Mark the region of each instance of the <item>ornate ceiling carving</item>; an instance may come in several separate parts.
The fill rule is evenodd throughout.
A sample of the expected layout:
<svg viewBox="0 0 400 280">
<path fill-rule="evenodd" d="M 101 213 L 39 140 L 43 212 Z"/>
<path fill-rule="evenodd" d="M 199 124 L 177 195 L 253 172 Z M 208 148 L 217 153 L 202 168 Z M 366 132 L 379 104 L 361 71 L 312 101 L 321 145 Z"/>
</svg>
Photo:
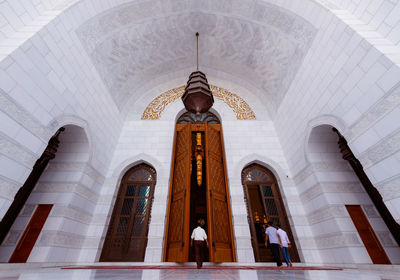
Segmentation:
<svg viewBox="0 0 400 280">
<path fill-rule="evenodd" d="M 259 89 L 258 96 L 270 111 L 276 111 L 279 106 L 315 36 L 316 30 L 309 22 L 291 12 L 271 4 L 260 1 L 246 0 L 218 1 L 208 0 L 200 1 L 184 0 L 156 0 L 152 1 L 136 1 L 122 5 L 96 16 L 79 27 L 77 34 L 113 97 L 118 107 L 122 110 L 128 100 L 139 99 L 141 93 L 137 90 L 150 80 L 163 75 L 172 75 L 176 71 L 194 67 L 195 63 L 195 32 L 200 32 L 200 71 L 202 66 L 226 73 L 233 77 L 239 77 Z"/>
<path fill-rule="evenodd" d="M 241 97 L 234 93 L 230 92 L 226 90 L 210 84 L 210 87 L 214 97 L 221 100 L 227 104 L 234 112 L 237 119 L 245 120 L 252 119 L 256 119 L 255 115 L 250 107 Z M 145 110 L 142 115 L 142 120 L 154 120 L 159 119 L 162 113 L 169 104 L 175 101 L 183 95 L 186 86 L 182 86 L 167 91 L 163 93 L 157 97 L 149 104 Z"/>
</svg>

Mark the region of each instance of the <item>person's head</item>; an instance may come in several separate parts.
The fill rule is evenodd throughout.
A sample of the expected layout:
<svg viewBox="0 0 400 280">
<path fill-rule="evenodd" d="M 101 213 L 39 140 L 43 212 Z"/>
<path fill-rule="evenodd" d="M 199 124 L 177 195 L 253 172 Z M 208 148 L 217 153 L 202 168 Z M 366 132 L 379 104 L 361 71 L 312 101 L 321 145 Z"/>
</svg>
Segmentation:
<svg viewBox="0 0 400 280">
<path fill-rule="evenodd" d="M 277 229 L 281 228 L 281 225 L 278 223 L 276 226 Z"/>
<path fill-rule="evenodd" d="M 269 226 L 273 226 L 273 222 L 272 221 L 268 221 L 267 224 Z"/>
<path fill-rule="evenodd" d="M 204 226 L 205 223 L 204 218 L 203 220 L 202 218 L 197 221 L 198 226 L 202 226 L 200 227 Z"/>
</svg>

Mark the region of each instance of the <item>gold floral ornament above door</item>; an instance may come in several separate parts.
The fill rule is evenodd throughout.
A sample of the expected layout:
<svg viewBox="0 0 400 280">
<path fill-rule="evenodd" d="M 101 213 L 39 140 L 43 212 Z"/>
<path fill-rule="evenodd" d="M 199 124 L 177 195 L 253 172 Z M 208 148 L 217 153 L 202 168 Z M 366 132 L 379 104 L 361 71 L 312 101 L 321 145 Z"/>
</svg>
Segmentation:
<svg viewBox="0 0 400 280">
<path fill-rule="evenodd" d="M 235 113 L 237 119 L 245 120 L 256 119 L 255 114 L 247 103 L 241 97 L 236 94 L 224 89 L 218 87 L 213 85 L 210 85 L 211 90 L 214 97 L 219 99 L 226 103 Z M 143 113 L 141 120 L 154 120 L 159 119 L 162 113 L 169 104 L 175 101 L 183 95 L 186 86 L 182 86 L 167 91 L 163 93 L 154 99 L 147 107 Z"/>
</svg>

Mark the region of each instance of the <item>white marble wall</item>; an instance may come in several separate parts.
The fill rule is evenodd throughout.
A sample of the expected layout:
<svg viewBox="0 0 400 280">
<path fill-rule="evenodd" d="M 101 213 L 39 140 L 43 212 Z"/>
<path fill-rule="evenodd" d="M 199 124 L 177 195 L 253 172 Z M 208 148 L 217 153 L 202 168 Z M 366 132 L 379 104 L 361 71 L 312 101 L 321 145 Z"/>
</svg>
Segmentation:
<svg viewBox="0 0 400 280">
<path fill-rule="evenodd" d="M 400 2 L 397 0 L 370 0 L 366 1 L 354 0 L 329 0 L 339 8 L 345 10 L 368 26 L 370 30 L 379 33 L 383 37 L 390 41 L 395 45 L 399 46 L 400 42 L 400 23 L 399 19 L 400 7 Z"/>
<path fill-rule="evenodd" d="M 87 216 L 79 218 L 77 223 L 71 221 L 77 211 L 77 204 L 90 205 L 86 200 L 96 205 L 96 196 L 90 192 L 100 192 L 112 154 L 119 136 L 122 120 L 118 111 L 103 83 L 77 39 L 73 25 L 79 23 L 79 17 L 72 13 L 55 18 L 60 12 L 54 12 L 53 8 L 62 10 L 59 1 L 41 1 L 1 1 L 0 6 L 0 25 L 1 29 L 0 42 L 0 178 L 0 217 L 4 216 L 16 193 L 26 180 L 36 160 L 40 157 L 50 138 L 59 127 L 66 125 L 76 125 L 84 129 L 89 145 L 89 158 L 84 166 L 74 163 L 71 178 L 76 186 L 68 190 L 63 190 L 63 197 L 68 196 L 67 200 L 62 202 L 65 207 L 56 212 L 57 206 L 53 211 L 58 218 L 52 217 L 52 228 L 59 227 L 56 234 L 51 236 L 41 245 L 41 252 L 47 248 L 43 254 L 33 252 L 32 261 L 55 259 L 59 261 L 76 261 L 81 253 L 80 248 L 86 244 L 86 229 L 92 218 L 92 209 L 85 209 Z M 31 214 L 35 203 L 52 203 L 54 190 L 41 190 L 42 197 L 35 195 L 23 214 L 25 221 Z M 22 17 L 26 14 L 36 15 L 35 9 L 39 15 L 32 21 L 27 20 L 23 26 L 15 25 L 11 17 Z M 73 227 L 72 236 L 79 235 L 79 242 L 66 235 L 60 245 L 54 243 L 63 232 L 67 232 Z M 82 191 L 87 196 L 81 201 Z M 22 226 L 18 225 L 18 230 L 22 230 Z M 14 12 L 9 12 L 10 5 Z M 22 10 L 18 4 L 24 5 Z M 35 7 L 30 7 L 33 2 Z"/>
<path fill-rule="evenodd" d="M 334 256 L 350 251 L 354 262 L 368 262 L 364 251 L 353 243 L 347 248 L 334 249 L 323 247 L 322 229 L 309 214 L 315 211 L 307 201 L 305 189 L 315 185 L 319 186 L 331 178 L 329 173 L 315 170 L 308 148 L 308 140 L 313 127 L 326 124 L 335 126 L 343 133 L 396 220 L 400 223 L 400 193 L 398 189 L 400 179 L 400 122 L 400 88 L 396 86 L 400 81 L 399 21 L 400 15 L 399 1 L 385 0 L 358 1 L 354 0 L 286 1 L 264 0 L 292 12 L 312 24 L 317 32 L 312 44 L 287 92 L 276 92 L 283 100 L 280 106 L 267 111 L 261 104 L 279 104 L 268 102 L 274 93 L 267 94 L 259 87 L 254 87 L 250 78 L 240 78 L 210 63 L 204 67 L 212 83 L 231 90 L 245 99 L 256 110 L 257 121 L 236 121 L 232 113 L 222 103 L 216 102 L 215 109 L 221 115 L 226 148 L 228 173 L 238 258 L 241 262 L 253 259 L 239 173 L 248 163 L 257 161 L 271 168 L 277 175 L 302 257 L 305 262 L 336 262 L 337 258 L 328 257 L 327 250 L 336 250 Z M 100 195 L 95 206 L 87 210 L 89 217 L 83 219 L 80 235 L 85 237 L 78 246 L 71 243 L 65 247 L 71 248 L 71 257 L 55 248 L 46 251 L 45 257 L 57 256 L 62 260 L 94 261 L 98 259 L 119 182 L 124 172 L 132 165 L 144 161 L 157 168 L 158 180 L 152 213 L 146 261 L 160 261 L 161 253 L 175 116 L 183 108 L 178 101 L 170 105 L 159 121 L 140 121 L 140 113 L 151 99 L 166 90 L 184 84 L 188 65 L 179 66 L 173 73 L 170 66 L 152 76 L 145 76 L 146 83 L 136 90 L 124 111 L 125 124 L 111 95 L 75 33 L 76 29 L 92 17 L 131 0 L 35 1 L 17 1 L 6 0 L 0 2 L 0 218 L 4 215 L 18 189 L 26 179 L 35 161 L 39 157 L 52 134 L 62 125 L 74 124 L 85 129 L 90 149 L 89 165 L 73 172 L 84 179 L 86 173 L 93 174 L 85 186 L 95 177 Z M 68 224 L 72 216 L 67 214 L 58 219 Z M 333 196 L 322 195 L 328 204 L 330 198 L 341 196 L 338 191 Z M 75 202 L 75 190 L 66 205 L 70 206 Z M 190 1 L 190 9 L 198 10 L 197 1 Z M 209 6 L 209 11 L 217 12 L 223 6 Z M 235 7 L 248 16 L 249 10 Z M 32 210 L 27 208 L 23 215 L 29 216 Z M 362 200 L 365 196 L 360 192 L 356 200 Z M 335 216 L 332 221 L 339 223 L 341 218 Z M 161 85 L 163 81 L 169 81 L 169 85 Z M 69 230 L 58 228 L 60 233 Z"/>
<path fill-rule="evenodd" d="M 400 222 L 400 192 L 394 187 L 398 184 L 400 160 L 399 156 L 400 146 L 398 135 L 400 127 L 399 118 L 399 90 L 397 86 L 400 81 L 400 71 L 398 59 L 399 50 L 393 42 L 384 38 L 382 34 L 375 32 L 369 32 L 369 27 L 365 23 L 354 20 L 354 16 L 328 5 L 326 7 L 331 7 L 332 15 L 329 10 L 320 13 L 320 17 L 313 21 L 319 30 L 311 48 L 278 111 L 274 122 L 291 171 L 301 192 L 303 183 L 310 187 L 314 184 L 319 184 L 329 178 L 328 174 L 322 174 L 310 169 L 311 164 L 307 147 L 312 128 L 321 125 L 327 124 L 337 127 L 344 135 L 357 158 L 361 161 L 368 176 L 381 193 L 386 204 L 396 220 Z M 326 254 L 320 256 L 320 260 L 327 262 L 333 261 Z M 359 254 L 360 258 L 354 262 L 364 262 Z M 392 262 L 398 262 L 398 258 L 394 256 Z M 324 241 L 316 239 L 317 245 Z M 318 261 L 317 257 L 309 261 Z M 308 178 L 303 178 L 307 174 Z"/>
</svg>

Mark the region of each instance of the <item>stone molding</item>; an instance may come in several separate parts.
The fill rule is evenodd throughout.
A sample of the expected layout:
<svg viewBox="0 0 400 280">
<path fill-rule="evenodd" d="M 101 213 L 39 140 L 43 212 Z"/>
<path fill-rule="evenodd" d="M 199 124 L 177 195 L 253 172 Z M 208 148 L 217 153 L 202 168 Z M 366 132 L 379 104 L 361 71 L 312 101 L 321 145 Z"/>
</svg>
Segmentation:
<svg viewBox="0 0 400 280">
<path fill-rule="evenodd" d="M 84 163 L 80 162 L 50 162 L 49 166 L 47 168 L 48 171 L 76 172 L 79 173 L 84 174 L 90 177 L 95 182 L 101 185 L 103 184 L 105 180 L 105 176 L 103 175 L 96 169 L 91 165 L 85 162 Z"/>
<path fill-rule="evenodd" d="M 376 186 L 382 196 L 384 201 L 390 200 L 392 199 L 399 198 L 400 196 L 399 188 L 400 184 L 400 176 L 396 176 L 378 184 Z"/>
<path fill-rule="evenodd" d="M 357 232 L 334 232 L 336 233 L 331 233 L 323 235 L 316 236 L 315 239 L 318 249 L 332 249 L 336 248 L 359 247 L 364 247 L 363 243 L 360 240 Z"/>
<path fill-rule="evenodd" d="M 38 204 L 25 204 L 22 210 L 20 215 L 18 216 L 23 217 L 31 217 L 36 209 L 37 205 Z"/>
<path fill-rule="evenodd" d="M 21 186 L 21 185 L 15 182 L 10 182 L 6 179 L 1 176 L 0 177 L 0 191 L 1 197 L 3 197 L 9 200 L 13 200 L 14 196 Z"/>
<path fill-rule="evenodd" d="M 98 225 L 105 226 L 103 227 L 107 230 L 109 225 L 109 221 L 111 217 L 111 215 L 109 216 L 103 213 L 94 213 L 91 221 L 92 225 Z M 107 207 L 109 207 L 111 206 L 107 203 L 107 204 L 101 206 Z M 112 211 L 114 207 L 111 208 Z M 106 224 L 106 220 L 107 218 L 107 222 Z M 115 205 L 111 205 L 113 206 Z"/>
<path fill-rule="evenodd" d="M 381 242 L 383 246 L 388 247 L 394 247 L 398 249 L 398 246 L 394 240 L 390 232 L 388 231 L 384 231 L 386 232 L 374 232 L 377 234 L 378 238 Z"/>
<path fill-rule="evenodd" d="M 302 215 L 294 215 L 289 218 L 290 227 L 295 228 L 299 226 L 309 226 L 309 221 L 307 217 L 308 216 Z M 296 235 L 293 237 L 296 238 L 296 237 L 300 239 L 301 237 L 297 236 L 302 232 L 297 232 L 296 230 Z"/>
<path fill-rule="evenodd" d="M 92 165 L 88 164 L 87 164 L 84 169 L 84 173 L 87 175 L 100 185 L 102 185 L 105 181 L 105 176 L 101 173 L 95 168 Z"/>
<path fill-rule="evenodd" d="M 327 207 L 319 209 L 310 213 L 307 215 L 308 219 L 310 225 L 314 225 L 324 221 L 333 219 L 338 218 L 349 218 L 348 212 L 347 211 L 344 205 L 327 205 Z"/>
<path fill-rule="evenodd" d="M 80 208 L 75 207 L 70 205 L 62 205 L 56 204 L 53 209 L 51 213 L 51 218 L 55 217 L 63 217 L 63 218 L 72 220 L 88 225 L 90 224 L 92 220 L 92 216 L 90 213 L 86 212 Z"/>
<path fill-rule="evenodd" d="M 4 240 L 3 246 L 16 246 L 23 232 L 22 230 L 10 230 L 5 241 Z"/>
<path fill-rule="evenodd" d="M 366 169 L 394 154 L 400 150 L 400 129 L 397 130 L 385 137 L 380 139 L 380 141 L 368 149 L 357 157 L 363 165 L 364 169 Z"/>
<path fill-rule="evenodd" d="M 318 182 L 300 194 L 301 201 L 304 203 L 310 202 L 312 200 L 322 194 L 329 193 L 365 193 L 365 191 L 360 183 L 345 182 L 320 183 Z"/>
<path fill-rule="evenodd" d="M 33 115 L 28 112 L 28 111 L 18 104 L 5 92 L 0 88 L 0 107 L 2 111 L 8 115 L 26 129 L 41 140 L 42 140 L 44 144 L 48 142 L 52 135 L 43 125 L 40 125 L 41 122 Z"/>
<path fill-rule="evenodd" d="M 81 249 L 86 237 L 78 234 L 68 232 L 60 231 L 52 231 L 46 230 L 41 233 L 41 236 L 37 242 L 37 246 L 44 247 L 55 247 L 74 248 Z"/>
<path fill-rule="evenodd" d="M 235 114 L 237 119 L 242 120 L 256 119 L 254 112 L 246 102 L 246 101 L 236 94 L 229 91 L 213 85 L 210 86 L 210 87 L 214 97 L 215 97 L 221 100 L 233 110 Z M 154 99 L 151 102 L 146 108 L 142 115 L 142 120 L 155 120 L 160 118 L 162 113 L 168 105 L 174 102 L 182 96 L 185 90 L 185 86 L 179 86 L 181 87 L 174 88 L 167 91 L 158 96 Z"/>
<path fill-rule="evenodd" d="M 308 237 L 301 237 L 295 240 L 296 241 L 296 246 L 298 247 L 299 251 L 299 253 L 304 253 L 303 250 L 313 250 L 318 249 L 316 242 L 316 240 L 312 237 L 306 236 Z"/>
<path fill-rule="evenodd" d="M 76 162 L 62 162 L 52 161 L 54 162 L 50 162 L 47 168 L 48 172 L 51 171 L 59 171 L 76 172 L 83 173 L 84 170 L 86 166 L 86 163 Z"/>
<path fill-rule="evenodd" d="M 326 161 L 322 162 L 316 162 L 312 163 L 313 168 L 315 171 L 316 172 L 354 172 L 344 159 L 343 161 L 334 161 L 330 162 Z"/>
<path fill-rule="evenodd" d="M 307 178 L 316 172 L 354 172 L 350 167 L 344 159 L 343 162 L 339 162 L 335 161 L 331 162 L 316 162 L 310 163 L 301 170 L 295 175 L 293 181 L 294 179 L 295 184 L 299 184 L 301 183 Z"/>
<path fill-rule="evenodd" d="M 80 183 L 62 182 L 39 182 L 35 188 L 34 193 L 72 193 L 80 196 L 83 198 L 96 204 L 99 197 L 99 194 L 95 192 L 86 186 Z"/>
<path fill-rule="evenodd" d="M 39 156 L 32 151 L 23 146 L 11 139 L 4 135 L 4 137 L 0 132 L 0 151 L 6 156 L 12 155 L 12 159 L 24 165 L 30 169 L 33 167 L 36 161 L 39 157 Z"/>
<path fill-rule="evenodd" d="M 300 184 L 301 183 L 305 180 L 310 176 L 314 174 L 314 168 L 312 164 L 308 164 L 295 175 L 294 174 L 293 180 L 296 185 Z"/>
<path fill-rule="evenodd" d="M 82 249 L 98 249 L 99 245 L 99 237 L 90 236 L 86 236 L 85 239 L 82 244 Z M 101 250 L 102 248 L 99 249 L 101 253 Z"/>
<path fill-rule="evenodd" d="M 368 218 L 381 218 L 380 214 L 379 214 L 374 206 L 374 205 L 370 204 L 372 205 L 362 205 L 362 210 L 363 208 L 364 212 Z"/>
<path fill-rule="evenodd" d="M 384 97 L 380 101 L 375 104 L 363 115 L 360 118 L 356 123 L 349 128 L 349 134 L 345 139 L 351 144 L 355 139 L 366 131 L 376 123 L 383 117 L 391 111 L 400 105 L 400 83 L 399 83 L 386 93 Z"/>
</svg>

